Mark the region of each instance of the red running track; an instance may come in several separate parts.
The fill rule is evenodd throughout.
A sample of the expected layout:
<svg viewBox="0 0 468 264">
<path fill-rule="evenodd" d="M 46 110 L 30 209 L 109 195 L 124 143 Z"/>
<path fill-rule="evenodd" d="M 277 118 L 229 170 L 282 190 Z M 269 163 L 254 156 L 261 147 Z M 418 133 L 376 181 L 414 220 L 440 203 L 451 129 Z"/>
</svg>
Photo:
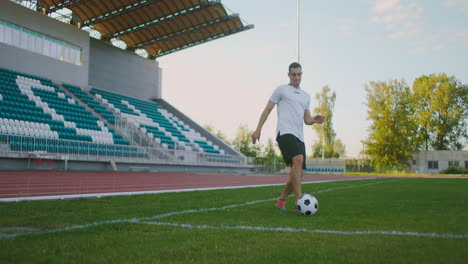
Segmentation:
<svg viewBox="0 0 468 264">
<path fill-rule="evenodd" d="M 12 201 L 36 199 L 51 199 L 113 195 L 127 195 L 131 194 L 165 192 L 201 189 L 233 188 L 246 186 L 279 185 L 286 184 L 289 175 L 251 175 L 217 174 L 173 173 L 116 173 L 62 172 L 0 172 L 0 201 Z M 331 175 L 304 175 L 303 182 L 333 181 L 340 180 L 363 179 L 376 178 L 365 176 Z"/>
</svg>

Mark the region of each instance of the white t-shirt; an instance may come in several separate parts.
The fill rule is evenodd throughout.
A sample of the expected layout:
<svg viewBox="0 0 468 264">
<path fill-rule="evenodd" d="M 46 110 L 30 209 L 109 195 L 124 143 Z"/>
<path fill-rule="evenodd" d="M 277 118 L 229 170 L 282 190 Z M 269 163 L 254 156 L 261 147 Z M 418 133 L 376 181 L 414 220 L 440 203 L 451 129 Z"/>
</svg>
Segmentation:
<svg viewBox="0 0 468 264">
<path fill-rule="evenodd" d="M 281 85 L 275 89 L 270 99 L 273 102 L 277 104 L 277 112 L 278 120 L 276 134 L 277 135 L 291 134 L 295 136 L 303 142 L 304 142 L 303 124 L 305 111 L 310 109 L 310 95 L 301 89 L 288 85 Z"/>
</svg>

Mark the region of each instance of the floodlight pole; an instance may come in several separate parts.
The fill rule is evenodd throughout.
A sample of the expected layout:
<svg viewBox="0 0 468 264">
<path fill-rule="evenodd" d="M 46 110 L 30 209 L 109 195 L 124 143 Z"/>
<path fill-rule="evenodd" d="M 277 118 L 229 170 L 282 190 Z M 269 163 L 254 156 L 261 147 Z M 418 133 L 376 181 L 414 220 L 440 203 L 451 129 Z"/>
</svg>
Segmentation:
<svg viewBox="0 0 468 264">
<path fill-rule="evenodd" d="M 297 43 L 296 52 L 297 62 L 300 63 L 300 0 L 297 0 L 296 16 L 297 30 Z"/>
</svg>

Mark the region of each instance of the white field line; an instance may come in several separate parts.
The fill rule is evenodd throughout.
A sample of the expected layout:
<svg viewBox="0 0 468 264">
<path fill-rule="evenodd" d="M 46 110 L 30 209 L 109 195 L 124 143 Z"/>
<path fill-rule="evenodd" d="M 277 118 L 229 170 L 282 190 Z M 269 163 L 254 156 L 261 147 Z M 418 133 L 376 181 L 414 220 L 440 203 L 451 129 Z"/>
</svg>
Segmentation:
<svg viewBox="0 0 468 264">
<path fill-rule="evenodd" d="M 211 190 L 232 189 L 263 187 L 281 185 L 285 184 L 263 184 L 261 185 L 232 186 L 224 187 L 215 187 L 197 188 L 175 189 L 160 190 L 142 191 L 113 192 L 107 193 L 87 193 L 67 195 L 52 195 L 42 196 L 20 197 L 4 198 L 0 198 L 0 202 L 14 202 L 36 200 L 61 200 L 66 199 L 89 198 L 99 198 L 109 196 L 129 196 L 147 194 L 152 194 L 169 193 L 180 192 L 203 191 Z"/>
<path fill-rule="evenodd" d="M 453 239 L 468 239 L 468 234 L 433 233 L 408 232 L 392 230 L 390 231 L 382 230 L 353 231 L 329 230 L 311 229 L 301 228 L 279 227 L 246 226 L 223 226 L 201 225 L 183 224 L 164 222 L 138 222 L 143 224 L 166 226 L 179 227 L 191 229 L 200 229 L 223 230 L 244 230 L 267 231 L 279 232 L 298 233 L 324 233 L 329 234 L 352 235 L 388 235 L 405 236 L 428 237 L 438 238 Z"/>
<path fill-rule="evenodd" d="M 50 233 L 55 233 L 81 229 L 108 224 L 123 223 L 134 223 L 160 225 L 172 226 L 196 229 L 236 229 L 251 230 L 270 231 L 293 232 L 320 233 L 326 233 L 348 235 L 392 235 L 411 236 L 430 237 L 452 239 L 468 239 L 468 234 L 455 234 L 433 233 L 404 232 L 402 231 L 351 231 L 329 230 L 312 230 L 308 229 L 282 228 L 256 227 L 250 226 L 220 226 L 198 225 L 172 223 L 156 222 L 152 221 L 144 222 L 146 220 L 159 219 L 176 215 L 192 213 L 198 213 L 218 210 L 222 210 L 275 200 L 278 198 L 272 198 L 270 199 L 260 200 L 214 208 L 207 208 L 192 210 L 177 211 L 148 217 L 125 219 L 120 219 L 94 222 L 82 225 L 76 225 L 68 227 L 38 232 L 6 233 L 0 233 L 0 239 L 11 239 L 20 236 Z M 379 182 L 332 188 L 315 192 L 316 194 L 335 190 L 353 188 L 389 182 L 395 182 L 393 181 L 379 181 Z"/>
<path fill-rule="evenodd" d="M 197 213 L 210 211 L 221 210 L 229 209 L 242 206 L 250 205 L 263 202 L 271 201 L 275 201 L 278 199 L 276 198 L 271 198 L 269 199 L 259 200 L 247 202 L 246 203 L 230 205 L 222 207 L 214 208 L 209 208 L 189 210 L 178 211 L 144 218 L 139 218 L 139 220 L 143 220 L 158 219 L 176 215 L 191 213 Z M 343 187 L 338 187 L 324 190 L 316 192 L 313 192 L 313 194 L 316 194 L 335 190 L 353 188 L 365 186 L 378 184 L 387 182 L 391 182 L 389 181 L 378 181 L 380 182 L 375 182 L 371 183 L 355 185 Z"/>
</svg>

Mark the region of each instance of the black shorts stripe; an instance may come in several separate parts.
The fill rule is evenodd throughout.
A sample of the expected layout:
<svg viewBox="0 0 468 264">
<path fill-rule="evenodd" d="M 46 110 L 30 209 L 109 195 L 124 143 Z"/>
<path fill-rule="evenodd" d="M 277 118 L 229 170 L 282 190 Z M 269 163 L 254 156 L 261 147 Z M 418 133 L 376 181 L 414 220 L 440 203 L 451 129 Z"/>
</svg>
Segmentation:
<svg viewBox="0 0 468 264">
<path fill-rule="evenodd" d="M 287 165 L 291 166 L 292 164 L 292 158 L 298 155 L 303 155 L 303 166 L 302 166 L 305 171 L 306 167 L 306 157 L 305 144 L 295 136 L 291 134 L 285 134 L 280 136 L 279 133 L 276 140 L 277 141 L 284 160 Z"/>
</svg>

